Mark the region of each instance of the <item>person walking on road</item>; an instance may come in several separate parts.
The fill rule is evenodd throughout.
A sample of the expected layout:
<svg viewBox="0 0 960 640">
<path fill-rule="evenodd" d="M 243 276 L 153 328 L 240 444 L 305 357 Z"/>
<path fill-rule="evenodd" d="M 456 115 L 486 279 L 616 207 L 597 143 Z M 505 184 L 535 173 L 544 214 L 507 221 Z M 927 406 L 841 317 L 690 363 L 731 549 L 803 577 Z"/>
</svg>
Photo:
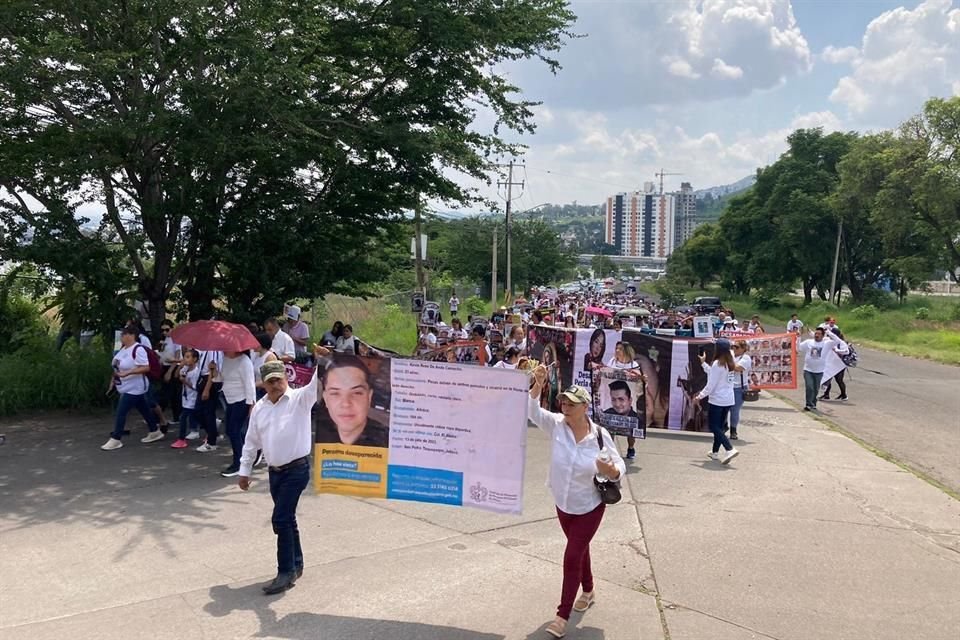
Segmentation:
<svg viewBox="0 0 960 640">
<path fill-rule="evenodd" d="M 723 464 L 727 464 L 740 453 L 734 448 L 725 434 L 726 424 L 731 408 L 735 405 L 734 384 L 737 366 L 728 340 L 721 339 L 716 342 L 714 359 L 706 370 L 708 375 L 706 386 L 696 396 L 697 401 L 708 399 L 708 425 L 714 436 L 712 450 L 707 456 L 714 460 L 720 460 Z M 706 364 L 706 353 L 700 353 L 701 364 Z M 726 453 L 722 458 L 718 455 L 721 445 Z"/>
<path fill-rule="evenodd" d="M 804 411 L 811 411 L 816 410 L 819 390 L 827 360 L 828 350 L 835 347 L 837 343 L 825 335 L 825 329 L 819 327 L 812 333 L 813 337 L 801 342 L 798 347 L 798 352 L 804 356 L 804 370 L 805 402 Z"/>
<path fill-rule="evenodd" d="M 238 485 L 243 492 L 249 489 L 252 470 L 260 450 L 268 464 L 269 486 L 274 506 L 271 520 L 277 539 L 277 575 L 272 582 L 262 587 L 266 595 L 277 594 L 293 587 L 303 572 L 304 560 L 296 516 L 296 510 L 301 494 L 308 484 L 310 477 L 309 455 L 313 447 L 311 410 L 318 398 L 320 382 L 316 372 L 310 383 L 298 389 L 289 389 L 284 364 L 279 361 L 269 361 L 261 367 L 261 376 L 267 395 L 257 402 L 250 414 L 249 426 L 240 459 Z M 314 346 L 314 358 L 327 357 L 332 352 L 324 347 Z"/>
<path fill-rule="evenodd" d="M 750 375 L 752 371 L 752 360 L 748 353 L 748 343 L 744 340 L 737 340 L 733 346 L 736 365 L 733 391 L 735 401 L 730 411 L 730 440 L 739 440 L 738 427 L 740 420 L 740 414 L 744 401 L 744 395 L 749 388 Z"/>
<path fill-rule="evenodd" d="M 561 415 L 541 409 L 539 401 L 548 371 L 542 364 L 534 372 L 535 384 L 531 387 L 528 403 L 528 418 L 551 438 L 551 458 L 548 483 L 554 497 L 558 519 L 567 541 L 563 561 L 563 576 L 560 601 L 555 618 L 545 629 L 556 638 L 564 637 L 571 611 L 584 612 L 594 603 L 595 595 L 589 546 L 601 523 L 605 507 L 594 484 L 594 477 L 598 474 L 615 481 L 625 474 L 626 466 L 607 430 L 593 423 L 586 414 L 591 400 L 590 393 L 582 387 L 571 386 L 560 395 Z M 609 461 L 601 460 L 598 436 L 602 438 L 603 449 L 610 457 Z"/>
<path fill-rule="evenodd" d="M 230 465 L 220 473 L 224 477 L 233 477 L 239 474 L 239 464 L 243 446 L 248 416 L 257 400 L 256 395 L 255 376 L 251 359 L 247 353 L 233 351 L 224 353 L 222 369 L 222 390 L 227 404 L 225 414 L 225 430 L 232 447 L 233 458 Z"/>
<path fill-rule="evenodd" d="M 149 359 L 145 347 L 138 342 L 138 331 L 136 327 L 127 326 L 121 332 L 121 348 L 114 357 L 112 364 L 114 374 L 107 391 L 108 395 L 115 388 L 120 395 L 116 412 L 114 428 L 108 441 L 101 446 L 101 450 L 110 451 L 123 447 L 122 438 L 124 434 L 127 416 L 131 409 L 136 408 L 148 425 L 148 433 L 140 442 L 149 443 L 163 439 L 163 434 L 159 429 L 157 417 L 148 404 L 147 396 L 150 386 L 150 381 L 147 375 L 150 370 Z"/>
<path fill-rule="evenodd" d="M 832 386 L 832 381 L 836 381 L 840 391 L 840 394 L 837 399 L 841 401 L 848 401 L 847 388 L 845 382 L 845 374 L 847 367 L 842 358 L 850 353 L 850 348 L 843 335 L 837 327 L 830 332 L 835 336 L 837 343 L 833 349 L 833 353 L 839 360 L 842 367 L 831 379 L 826 382 L 821 400 L 830 400 L 830 393 Z"/>
</svg>

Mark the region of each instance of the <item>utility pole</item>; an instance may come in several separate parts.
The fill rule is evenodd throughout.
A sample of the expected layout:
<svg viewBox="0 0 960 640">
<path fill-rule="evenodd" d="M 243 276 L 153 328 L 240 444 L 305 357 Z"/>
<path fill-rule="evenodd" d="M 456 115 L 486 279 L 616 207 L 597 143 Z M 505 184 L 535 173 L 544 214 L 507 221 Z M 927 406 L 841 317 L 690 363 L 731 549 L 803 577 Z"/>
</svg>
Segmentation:
<svg viewBox="0 0 960 640">
<path fill-rule="evenodd" d="M 417 282 L 417 288 L 424 296 L 426 300 L 425 276 L 423 266 L 423 251 L 421 229 L 421 204 L 418 200 L 415 210 L 415 236 L 414 241 L 415 251 L 414 255 L 415 259 Z"/>
<path fill-rule="evenodd" d="M 842 218 L 839 222 L 835 248 L 835 252 L 832 270 L 830 290 L 831 302 L 837 297 L 836 304 L 839 304 L 839 299 L 837 296 L 836 285 L 840 248 L 842 233 Z"/>
<path fill-rule="evenodd" d="M 512 222 L 511 218 L 512 198 L 512 189 L 515 184 L 523 188 L 525 182 L 513 182 L 513 171 L 515 164 L 512 159 L 507 165 L 508 173 L 506 182 L 498 181 L 498 187 L 505 186 L 507 190 L 506 201 L 505 231 L 506 239 L 506 278 L 505 287 L 508 298 L 512 297 L 512 238 Z"/>
<path fill-rule="evenodd" d="M 497 225 L 493 225 L 492 257 L 491 295 L 492 308 L 491 306 L 491 313 L 495 312 L 497 308 L 498 293 L 497 274 L 498 252 Z"/>
</svg>

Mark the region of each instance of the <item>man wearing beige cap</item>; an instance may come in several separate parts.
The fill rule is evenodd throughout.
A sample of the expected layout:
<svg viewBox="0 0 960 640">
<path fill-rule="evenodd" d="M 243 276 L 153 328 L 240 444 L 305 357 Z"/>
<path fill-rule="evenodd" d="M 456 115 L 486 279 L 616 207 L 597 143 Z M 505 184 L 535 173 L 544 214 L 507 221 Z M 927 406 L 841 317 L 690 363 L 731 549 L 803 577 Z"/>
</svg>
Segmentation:
<svg viewBox="0 0 960 640">
<path fill-rule="evenodd" d="M 277 577 L 262 588 L 267 595 L 280 593 L 294 586 L 303 571 L 303 557 L 296 517 L 298 501 L 310 478 L 309 456 L 312 449 L 311 409 L 317 400 L 320 383 L 315 373 L 310 383 L 299 389 L 289 388 L 284 364 L 279 361 L 270 361 L 261 366 L 261 376 L 266 393 L 255 405 L 250 415 L 248 428 L 241 456 L 238 485 L 244 492 L 249 488 L 251 471 L 259 449 L 268 465 L 270 491 L 274 506 L 271 520 L 277 539 Z M 331 350 L 315 345 L 314 358 L 330 356 Z"/>
</svg>

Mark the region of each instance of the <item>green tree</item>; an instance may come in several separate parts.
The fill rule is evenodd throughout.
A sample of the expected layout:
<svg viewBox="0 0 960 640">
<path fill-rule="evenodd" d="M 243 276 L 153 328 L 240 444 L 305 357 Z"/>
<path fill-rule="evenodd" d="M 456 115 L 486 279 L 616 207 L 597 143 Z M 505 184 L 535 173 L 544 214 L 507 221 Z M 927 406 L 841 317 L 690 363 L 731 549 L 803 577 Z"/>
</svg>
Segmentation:
<svg viewBox="0 0 960 640">
<path fill-rule="evenodd" d="M 595 277 L 602 278 L 614 275 L 618 273 L 618 266 L 613 260 L 605 255 L 594 255 L 591 261 L 591 267 L 595 276 Z"/>
<path fill-rule="evenodd" d="M 402 222 L 401 213 L 425 199 L 464 203 L 476 198 L 451 178 L 458 173 L 485 180 L 490 155 L 515 152 L 499 131 L 531 132 L 533 106 L 497 67 L 503 62 L 537 57 L 553 71 L 559 67 L 550 56 L 559 49 L 574 18 L 563 0 L 473 0 L 451 3 L 444 0 L 340 1 L 325 3 L 265 0 L 219 5 L 189 0 L 134 0 L 130 2 L 11 0 L 0 5 L 0 183 L 9 194 L 2 212 L 4 258 L 30 261 L 65 278 L 70 273 L 65 254 L 101 254 L 115 242 L 128 262 L 138 296 L 149 301 L 155 327 L 175 287 L 191 317 L 209 316 L 215 299 L 227 297 L 232 308 L 261 314 L 276 310 L 278 301 L 351 289 L 381 274 L 375 256 L 382 228 Z M 103 224 L 91 235 L 76 212 L 78 201 L 103 205 Z M 472 127 L 478 104 L 496 121 L 490 133 Z M 41 234 L 48 234 L 47 251 L 31 246 Z M 76 275 L 100 268 L 92 259 Z M 40 203 L 42 210 L 29 210 L 29 197 Z"/>
<path fill-rule="evenodd" d="M 722 270 L 725 262 L 726 248 L 717 225 L 711 224 L 706 224 L 698 227 L 690 239 L 682 247 L 683 255 L 701 289 L 705 288 L 707 281 L 711 279 Z"/>
</svg>

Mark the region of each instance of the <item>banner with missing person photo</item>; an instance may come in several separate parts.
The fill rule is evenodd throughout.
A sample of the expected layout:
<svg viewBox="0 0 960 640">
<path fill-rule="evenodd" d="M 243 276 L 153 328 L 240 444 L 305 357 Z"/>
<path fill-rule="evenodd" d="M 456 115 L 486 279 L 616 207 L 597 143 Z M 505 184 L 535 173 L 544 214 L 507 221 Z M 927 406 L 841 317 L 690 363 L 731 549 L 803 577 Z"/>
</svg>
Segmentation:
<svg viewBox="0 0 960 640">
<path fill-rule="evenodd" d="M 760 389 L 796 389 L 798 380 L 797 373 L 797 335 L 792 333 L 772 334 L 756 334 L 732 331 L 722 331 L 720 335 L 732 342 L 743 340 L 747 343 L 747 354 L 751 357 L 752 369 L 749 379 L 749 388 Z"/>
<path fill-rule="evenodd" d="M 646 397 L 643 376 L 638 369 L 620 369 L 608 367 L 593 369 L 591 383 L 593 387 L 593 420 L 605 428 L 613 435 L 619 435 L 637 438 L 646 438 Z"/>
<path fill-rule="evenodd" d="M 474 507 L 502 513 L 521 513 L 522 503 L 529 379 L 524 372 L 473 366 L 467 364 L 394 358 L 367 358 L 336 354 L 321 365 L 322 392 L 313 413 L 315 469 L 314 482 L 316 492 Z"/>
</svg>

